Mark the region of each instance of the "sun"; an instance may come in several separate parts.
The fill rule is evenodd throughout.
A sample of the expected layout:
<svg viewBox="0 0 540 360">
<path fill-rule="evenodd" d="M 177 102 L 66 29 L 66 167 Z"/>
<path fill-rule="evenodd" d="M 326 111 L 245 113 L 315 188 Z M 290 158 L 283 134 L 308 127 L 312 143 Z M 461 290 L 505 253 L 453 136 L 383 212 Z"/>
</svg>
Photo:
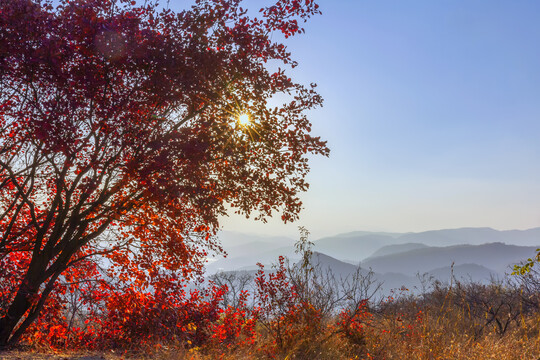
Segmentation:
<svg viewBox="0 0 540 360">
<path fill-rule="evenodd" d="M 247 126 L 251 123 L 251 119 L 248 113 L 242 113 L 238 115 L 237 120 L 238 124 L 245 127 L 246 126 Z"/>
</svg>

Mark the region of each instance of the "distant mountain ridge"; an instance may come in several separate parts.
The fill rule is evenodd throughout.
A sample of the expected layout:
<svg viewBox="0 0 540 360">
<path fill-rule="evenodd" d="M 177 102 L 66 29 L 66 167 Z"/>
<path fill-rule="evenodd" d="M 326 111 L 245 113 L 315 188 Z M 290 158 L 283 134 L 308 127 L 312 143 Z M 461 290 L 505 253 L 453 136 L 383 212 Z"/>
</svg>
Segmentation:
<svg viewBox="0 0 540 360">
<path fill-rule="evenodd" d="M 371 257 L 375 257 L 389 255 L 408 251 L 423 248 L 427 248 L 428 246 L 424 244 L 420 243 L 406 243 L 404 244 L 388 245 L 382 247 L 373 253 Z"/>
<path fill-rule="evenodd" d="M 363 267 L 370 268 L 377 272 L 399 272 L 404 274 L 413 275 L 418 272 L 423 273 L 442 267 L 449 266 L 453 263 L 456 265 L 469 264 L 476 264 L 492 270 L 497 273 L 502 274 L 509 271 L 510 266 L 530 257 L 535 251 L 536 247 L 509 245 L 502 243 L 491 243 L 480 245 L 458 245 L 442 247 L 430 247 L 411 250 L 399 253 L 365 259 L 361 264 Z"/>
<path fill-rule="evenodd" d="M 429 246 L 443 246 L 465 244 L 477 245 L 487 243 L 500 242 L 508 244 L 524 246 L 536 246 L 540 244 L 540 227 L 526 230 L 503 230 L 501 231 L 490 228 L 464 228 L 452 229 L 434 230 L 416 233 L 407 233 L 400 236 L 396 239 L 401 243 L 410 242 L 414 242 L 423 243 Z"/>
<path fill-rule="evenodd" d="M 510 230 L 500 231 L 489 228 L 461 228 L 426 231 L 417 233 L 392 233 L 357 231 L 315 240 L 313 250 L 344 262 L 355 265 L 361 262 L 364 267 L 371 267 L 378 272 L 387 273 L 391 272 L 412 275 L 418 272 L 428 272 L 435 269 L 449 267 L 454 260 L 456 267 L 466 264 L 473 264 L 483 267 L 478 273 L 492 273 L 501 274 L 508 270 L 508 266 L 526 259 L 531 256 L 536 248 L 540 246 L 540 228 L 525 230 Z M 289 256 L 293 262 L 297 257 L 294 251 L 294 239 L 283 237 L 268 237 L 227 232 L 223 232 L 218 235 L 223 241 L 223 246 L 229 256 L 225 259 L 218 258 L 206 267 L 209 273 L 242 269 L 255 269 L 258 262 L 268 265 L 276 261 L 279 255 Z M 465 246 L 480 246 L 486 245 L 477 249 Z"/>
<path fill-rule="evenodd" d="M 356 262 L 371 255 L 376 251 L 383 246 L 392 245 L 396 243 L 397 239 L 389 235 L 375 234 L 363 234 L 361 235 L 339 236 L 329 237 L 314 241 L 314 249 L 319 252 L 324 253 L 330 256 L 340 259 L 356 260 Z"/>
<path fill-rule="evenodd" d="M 441 281 L 449 283 L 452 277 L 459 281 L 463 281 L 488 282 L 493 279 L 501 278 L 502 275 L 493 270 L 477 264 L 463 264 L 455 266 L 448 266 L 435 269 L 429 271 L 428 274 Z"/>
<path fill-rule="evenodd" d="M 339 259 L 354 260 L 359 261 L 373 256 L 376 251 L 385 246 L 396 245 L 403 245 L 409 243 L 422 244 L 428 246 L 445 246 L 469 244 L 476 245 L 498 242 L 510 245 L 529 246 L 540 246 L 540 227 L 526 230 L 508 230 L 500 231 L 490 228 L 460 228 L 454 229 L 433 230 L 422 232 L 386 235 L 382 233 L 375 233 L 357 232 L 337 235 L 332 237 L 328 237 L 315 241 L 315 250 L 322 252 Z"/>
<path fill-rule="evenodd" d="M 482 266 L 474 264 L 463 264 L 459 265 L 437 268 L 425 273 L 428 279 L 436 279 L 444 283 L 449 284 L 454 279 L 458 281 L 465 282 L 472 281 L 482 283 L 487 283 L 493 278 L 500 278 L 501 274 Z M 372 270 L 374 283 L 382 283 L 381 292 L 380 294 L 386 296 L 391 295 L 391 290 L 406 289 L 411 292 L 418 292 L 422 286 L 420 279 L 422 274 L 405 274 L 401 272 L 379 272 L 361 266 L 361 274 L 365 276 Z M 357 271 L 357 266 L 340 261 L 327 255 L 315 252 L 313 255 L 312 264 L 321 267 L 323 274 L 330 269 L 335 277 L 343 279 Z"/>
</svg>

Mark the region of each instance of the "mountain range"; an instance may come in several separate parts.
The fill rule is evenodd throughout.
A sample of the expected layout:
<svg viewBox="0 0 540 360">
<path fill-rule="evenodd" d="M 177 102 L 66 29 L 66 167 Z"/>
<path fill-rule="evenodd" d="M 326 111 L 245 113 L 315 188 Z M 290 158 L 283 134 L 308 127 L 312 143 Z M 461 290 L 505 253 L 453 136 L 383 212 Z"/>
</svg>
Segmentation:
<svg viewBox="0 0 540 360">
<path fill-rule="evenodd" d="M 376 280 L 384 282 L 384 288 L 410 287 L 418 283 L 417 274 L 425 274 L 443 281 L 448 281 L 452 275 L 459 280 L 470 280 L 484 282 L 493 277 L 501 277 L 506 273 L 511 272 L 511 266 L 532 256 L 540 245 L 540 229 L 498 231 L 490 228 L 460 228 L 411 233 L 381 233 L 360 231 L 327 237 L 314 241 L 313 249 L 322 263 L 336 273 L 345 275 L 355 270 L 359 264 L 365 270 L 371 269 L 376 275 Z M 219 235 L 224 249 L 228 254 L 227 258 L 218 259 L 206 265 L 208 274 L 220 271 L 255 270 L 258 262 L 267 266 L 277 261 L 278 256 L 285 255 L 295 262 L 300 256 L 294 252 L 294 240 L 286 237 L 266 237 L 237 233 L 224 232 Z"/>
</svg>

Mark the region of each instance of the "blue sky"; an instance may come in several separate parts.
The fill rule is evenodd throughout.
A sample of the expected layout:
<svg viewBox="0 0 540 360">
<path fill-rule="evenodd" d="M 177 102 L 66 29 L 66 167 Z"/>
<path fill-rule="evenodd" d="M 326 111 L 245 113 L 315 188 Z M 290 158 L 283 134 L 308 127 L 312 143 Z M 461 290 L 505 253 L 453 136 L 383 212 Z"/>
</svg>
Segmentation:
<svg viewBox="0 0 540 360">
<path fill-rule="evenodd" d="M 298 224 L 284 226 L 275 220 L 265 225 L 233 217 L 223 220 L 224 229 L 272 235 L 287 235 L 296 237 L 298 225 L 307 226 L 314 238 L 355 230 L 420 231 L 431 229 L 475 226 L 487 226 L 499 229 L 522 229 L 540 226 L 540 23 L 540 1 L 401 1 L 319 0 L 323 13 L 306 24 L 306 34 L 288 41 L 289 48 L 301 65 L 291 74 L 302 83 L 317 82 L 326 106 L 311 113 L 315 133 L 328 140 L 332 152 L 329 159 L 314 158 L 310 176 L 311 190 L 303 196 L 305 209 Z"/>
</svg>

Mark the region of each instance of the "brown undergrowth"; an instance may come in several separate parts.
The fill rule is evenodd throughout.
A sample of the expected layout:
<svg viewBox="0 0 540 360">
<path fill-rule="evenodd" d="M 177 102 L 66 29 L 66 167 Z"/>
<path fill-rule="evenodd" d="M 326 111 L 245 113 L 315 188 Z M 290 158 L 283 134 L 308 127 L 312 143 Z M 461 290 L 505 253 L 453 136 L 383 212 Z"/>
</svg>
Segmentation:
<svg viewBox="0 0 540 360">
<path fill-rule="evenodd" d="M 84 328 L 77 330 L 86 337 L 83 343 L 68 332 L 59 340 L 44 335 L 58 333 L 59 324 L 47 331 L 36 329 L 38 336 L 30 333 L 25 336 L 27 348 L 0 354 L 0 360 L 51 359 L 59 360 L 138 359 L 176 360 L 245 359 L 368 359 L 372 360 L 411 359 L 427 360 L 458 359 L 469 360 L 500 359 L 540 359 L 540 272 L 534 269 L 528 273 L 483 283 L 452 281 L 446 285 L 432 278 L 420 277 L 421 290 L 400 289 L 391 296 L 381 297 L 380 285 L 373 280 L 373 273 L 359 269 L 345 278 L 335 276 L 330 269 L 322 267 L 315 258 L 306 234 L 296 246 L 302 261 L 291 265 L 283 256 L 271 270 L 261 267 L 256 274 L 223 273 L 214 275 L 209 281 L 218 292 L 195 292 L 198 296 L 169 310 L 167 302 L 140 303 L 144 298 L 138 297 L 115 313 L 113 318 L 106 312 L 95 312 L 96 316 L 105 316 L 89 335 Z M 104 341 L 100 334 L 116 334 L 115 341 Z"/>
<path fill-rule="evenodd" d="M 184 343 L 148 344 L 143 348 L 119 351 L 87 352 L 72 352 L 64 350 L 56 350 L 35 344 L 33 348 L 0 353 L 0 360 L 36 360 L 53 359 L 57 360 L 138 359 L 178 360 L 183 359 L 205 360 L 214 359 L 396 359 L 461 359 L 465 360 L 494 359 L 540 359 L 540 315 L 531 303 L 539 299 L 523 299 L 523 291 L 513 290 L 498 285 L 458 284 L 451 287 L 438 287 L 425 294 L 413 296 L 401 294 L 393 298 L 387 298 L 371 308 L 367 304 L 354 329 L 342 327 L 339 316 L 323 319 L 315 309 L 299 309 L 296 318 L 282 319 L 282 345 L 277 347 L 276 338 L 277 325 L 268 326 L 259 321 L 255 327 L 253 340 L 231 348 L 217 342 L 210 342 L 199 347 L 186 348 Z"/>
</svg>

